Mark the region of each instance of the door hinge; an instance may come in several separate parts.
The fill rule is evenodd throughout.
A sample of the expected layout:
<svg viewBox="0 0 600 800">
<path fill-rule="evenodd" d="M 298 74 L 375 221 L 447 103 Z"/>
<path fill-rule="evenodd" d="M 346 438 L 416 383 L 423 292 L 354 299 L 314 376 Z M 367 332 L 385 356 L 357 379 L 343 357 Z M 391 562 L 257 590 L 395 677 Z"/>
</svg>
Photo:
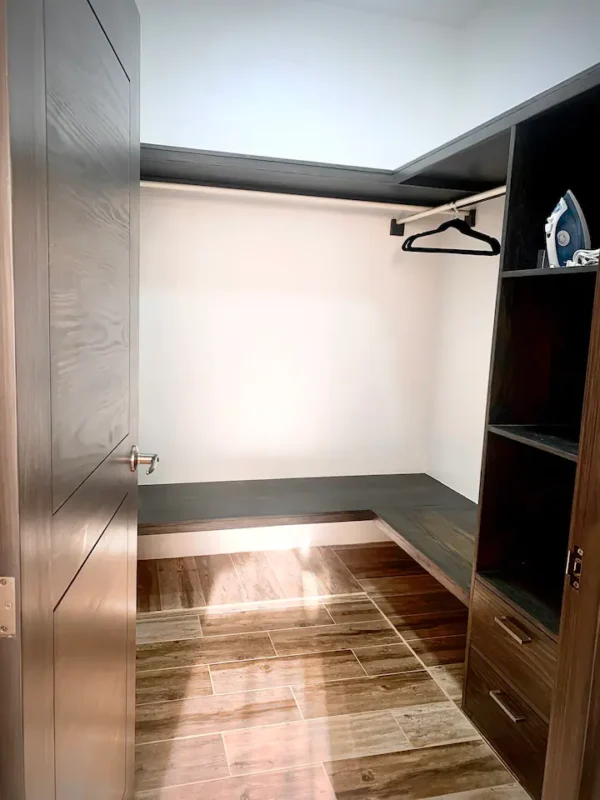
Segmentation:
<svg viewBox="0 0 600 800">
<path fill-rule="evenodd" d="M 16 610 L 15 581 L 15 577 L 0 577 L 0 638 L 14 637 L 16 634 Z"/>
<path fill-rule="evenodd" d="M 569 583 L 571 587 L 577 590 L 580 588 L 580 584 L 582 572 L 584 550 L 576 544 L 569 553 L 567 563 L 567 568 L 566 573 L 569 578 Z"/>
</svg>

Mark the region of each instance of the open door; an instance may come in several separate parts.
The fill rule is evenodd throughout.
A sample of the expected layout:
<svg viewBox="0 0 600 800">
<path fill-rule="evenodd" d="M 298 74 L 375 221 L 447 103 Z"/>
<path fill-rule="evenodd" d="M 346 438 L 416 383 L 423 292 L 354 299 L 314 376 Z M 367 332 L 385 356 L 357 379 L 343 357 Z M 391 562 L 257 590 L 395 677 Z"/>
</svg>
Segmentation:
<svg viewBox="0 0 600 800">
<path fill-rule="evenodd" d="M 15 800 L 114 800 L 133 796 L 137 478 L 130 465 L 137 434 L 139 115 L 139 20 L 134 0 L 0 0 L 1 28 L 0 142 L 2 149 L 0 199 L 0 344 L 2 348 L 0 407 L 0 599 L 0 663 L 3 715 L 0 739 L 0 797 Z"/>
</svg>

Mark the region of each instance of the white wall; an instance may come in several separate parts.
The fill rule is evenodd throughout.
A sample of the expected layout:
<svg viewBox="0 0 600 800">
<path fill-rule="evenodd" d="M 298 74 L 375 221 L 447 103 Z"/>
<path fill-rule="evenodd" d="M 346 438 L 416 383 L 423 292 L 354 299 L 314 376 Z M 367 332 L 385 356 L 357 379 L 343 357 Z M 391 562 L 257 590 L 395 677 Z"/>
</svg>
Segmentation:
<svg viewBox="0 0 600 800">
<path fill-rule="evenodd" d="M 436 271 L 428 257 L 408 257 L 401 252 L 401 240 L 389 236 L 390 209 L 371 210 L 344 202 L 209 189 L 196 191 L 142 189 L 140 365 L 140 447 L 161 454 L 161 468 L 149 479 L 159 483 L 425 471 L 435 331 Z"/>
<path fill-rule="evenodd" d="M 203 149 L 391 169 L 442 142 L 457 101 L 447 90 L 457 77 L 457 32 L 445 27 L 302 0 L 138 0 L 142 25 L 141 137 L 144 142 Z"/>
<path fill-rule="evenodd" d="M 462 32 L 462 101 L 457 114 L 457 135 L 550 88 L 600 61 L 600 2 L 596 0 L 526 0 L 501 0 L 484 6 L 482 10 Z"/>
<path fill-rule="evenodd" d="M 438 255 L 435 261 L 437 298 L 435 358 L 432 364 L 434 375 L 432 383 L 428 473 L 453 489 L 475 501 L 478 497 L 489 371 L 499 264 L 499 257 L 469 257 L 453 255 Z M 501 239 L 504 199 L 500 198 L 478 206 L 477 227 L 489 234 Z"/>
</svg>

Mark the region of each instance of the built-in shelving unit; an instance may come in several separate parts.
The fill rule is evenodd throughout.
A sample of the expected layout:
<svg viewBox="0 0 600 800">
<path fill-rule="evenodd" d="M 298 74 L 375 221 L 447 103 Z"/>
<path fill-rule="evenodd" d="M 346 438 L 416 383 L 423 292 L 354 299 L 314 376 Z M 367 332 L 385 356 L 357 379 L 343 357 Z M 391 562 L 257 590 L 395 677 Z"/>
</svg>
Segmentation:
<svg viewBox="0 0 600 800">
<path fill-rule="evenodd" d="M 579 445 L 587 440 L 582 424 L 598 267 L 538 269 L 539 254 L 545 247 L 545 223 L 560 197 L 572 189 L 586 216 L 593 244 L 600 242 L 600 216 L 597 212 L 600 180 L 600 89 L 594 88 L 513 127 L 505 220 L 488 405 L 488 413 L 475 570 L 465 702 L 465 709 L 536 799 L 542 796 L 546 747 L 553 706 L 558 657 L 561 645 L 560 628 L 566 587 L 565 576 L 573 514 L 575 488 L 584 457 Z M 517 708 L 525 723 L 519 730 L 497 704 L 490 701 L 500 691 L 508 707 Z M 568 152 L 569 158 L 555 157 Z"/>
</svg>

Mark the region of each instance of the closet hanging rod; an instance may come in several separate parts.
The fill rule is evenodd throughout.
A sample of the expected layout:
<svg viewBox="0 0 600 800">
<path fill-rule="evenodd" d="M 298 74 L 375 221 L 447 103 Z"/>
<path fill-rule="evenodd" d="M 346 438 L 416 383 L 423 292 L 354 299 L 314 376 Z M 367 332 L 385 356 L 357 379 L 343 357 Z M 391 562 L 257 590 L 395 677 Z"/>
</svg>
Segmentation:
<svg viewBox="0 0 600 800">
<path fill-rule="evenodd" d="M 409 223 L 435 215 L 456 212 L 476 204 L 498 197 L 505 195 L 506 191 L 506 186 L 502 186 L 489 190 L 446 204 L 424 210 L 399 220 L 393 218 L 390 232 L 391 235 L 404 236 L 404 226 Z"/>
</svg>

